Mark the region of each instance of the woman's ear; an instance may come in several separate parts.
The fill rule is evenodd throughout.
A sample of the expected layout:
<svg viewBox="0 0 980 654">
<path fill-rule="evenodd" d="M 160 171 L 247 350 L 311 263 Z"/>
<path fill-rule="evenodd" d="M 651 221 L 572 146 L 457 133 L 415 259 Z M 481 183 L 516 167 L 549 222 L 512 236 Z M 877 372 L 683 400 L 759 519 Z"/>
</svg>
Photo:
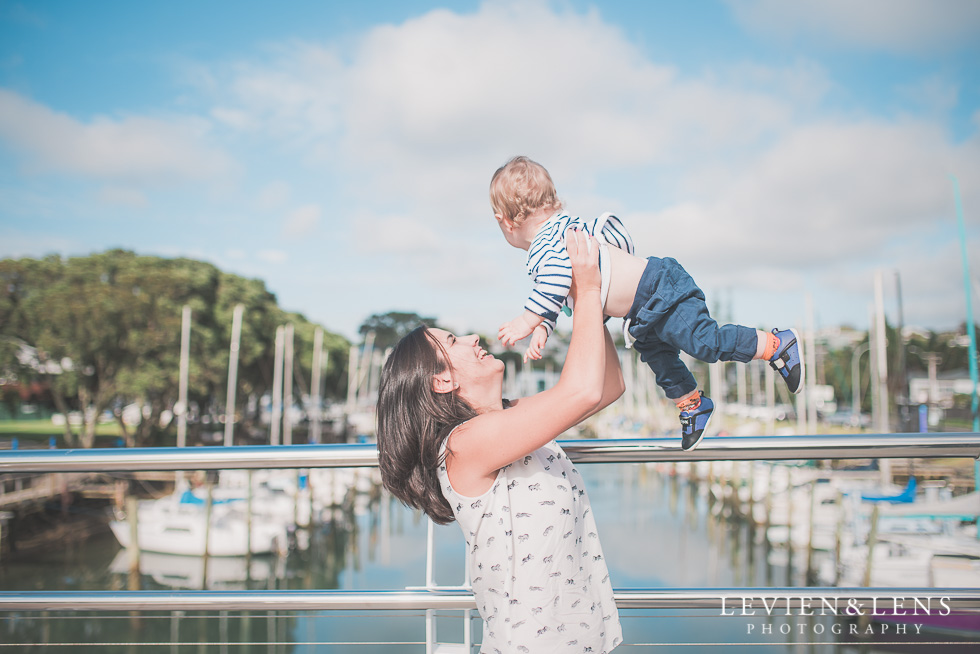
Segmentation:
<svg viewBox="0 0 980 654">
<path fill-rule="evenodd" d="M 458 388 L 458 384 L 454 383 L 452 379 L 447 372 L 444 372 L 433 376 L 432 387 L 433 392 L 438 393 L 449 393 Z"/>
</svg>

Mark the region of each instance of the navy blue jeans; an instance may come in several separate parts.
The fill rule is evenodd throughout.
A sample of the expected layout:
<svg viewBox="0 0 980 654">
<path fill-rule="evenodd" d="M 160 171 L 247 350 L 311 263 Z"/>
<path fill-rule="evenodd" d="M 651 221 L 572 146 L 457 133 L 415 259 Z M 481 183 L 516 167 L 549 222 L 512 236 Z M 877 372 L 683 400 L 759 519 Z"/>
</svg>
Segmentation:
<svg viewBox="0 0 980 654">
<path fill-rule="evenodd" d="M 703 362 L 729 361 L 748 362 L 756 355 L 758 341 L 757 330 L 740 325 L 728 324 L 720 326 L 710 317 L 704 294 L 684 268 L 673 258 L 649 257 L 635 295 L 634 302 L 626 318 L 630 335 L 637 340 L 633 346 L 655 374 L 657 383 L 669 399 L 678 399 L 697 389 L 697 382 L 678 355 L 682 351 Z"/>
</svg>

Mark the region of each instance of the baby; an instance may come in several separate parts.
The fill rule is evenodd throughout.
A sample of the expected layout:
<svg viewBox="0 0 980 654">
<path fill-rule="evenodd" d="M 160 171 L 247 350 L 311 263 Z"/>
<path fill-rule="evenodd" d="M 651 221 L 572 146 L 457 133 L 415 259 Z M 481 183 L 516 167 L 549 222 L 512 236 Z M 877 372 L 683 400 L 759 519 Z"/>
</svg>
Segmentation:
<svg viewBox="0 0 980 654">
<path fill-rule="evenodd" d="M 623 318 L 627 348 L 632 346 L 655 373 L 657 383 L 680 410 L 683 450 L 691 450 L 700 443 L 715 405 L 698 387 L 695 379 L 678 355 L 682 351 L 704 362 L 766 360 L 780 374 L 793 394 L 801 391 L 804 374 L 802 344 L 795 329 L 774 330 L 770 333 L 736 324 L 719 325 L 709 315 L 704 294 L 684 268 L 672 258 L 635 257 L 632 239 L 620 219 L 608 213 L 588 221 L 562 212 L 562 204 L 547 169 L 526 157 L 515 157 L 495 172 L 490 185 L 490 199 L 498 225 L 509 245 L 528 251 L 526 266 L 535 286 L 521 314 L 498 329 L 498 339 L 508 347 L 531 335 L 523 360 L 541 359 L 541 351 L 554 328 L 560 310 L 570 311 L 571 269 L 563 241 L 568 228 L 583 230 L 596 238 L 600 245 L 601 294 L 605 315 Z"/>
</svg>

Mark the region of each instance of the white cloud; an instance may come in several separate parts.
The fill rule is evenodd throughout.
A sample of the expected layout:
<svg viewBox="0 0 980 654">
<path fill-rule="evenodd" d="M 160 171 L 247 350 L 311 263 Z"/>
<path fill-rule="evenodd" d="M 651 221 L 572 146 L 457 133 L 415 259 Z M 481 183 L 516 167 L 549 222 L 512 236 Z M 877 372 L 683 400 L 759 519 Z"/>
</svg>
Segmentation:
<svg viewBox="0 0 980 654">
<path fill-rule="evenodd" d="M 204 94 L 212 96 L 217 104 L 210 113 L 216 120 L 233 129 L 266 131 L 280 137 L 306 135 L 298 143 L 308 143 L 310 138 L 319 138 L 338 129 L 338 110 L 344 99 L 344 77 L 346 73 L 340 57 L 327 47 L 299 42 L 290 42 L 266 49 L 258 62 L 237 61 L 224 67 L 211 65 L 187 69 L 186 78 Z"/>
<path fill-rule="evenodd" d="M 131 188 L 112 186 L 108 186 L 101 188 L 98 194 L 98 199 L 101 204 L 131 208 L 141 208 L 147 206 L 148 203 L 145 194 L 139 190 Z"/>
<path fill-rule="evenodd" d="M 211 110 L 211 116 L 216 121 L 228 127 L 238 130 L 248 130 L 254 128 L 255 124 L 251 117 L 245 112 L 239 110 L 217 107 Z"/>
<path fill-rule="evenodd" d="M 913 83 L 900 86 L 897 90 L 903 104 L 909 112 L 914 112 L 941 119 L 955 109 L 959 101 L 960 89 L 958 84 L 940 75 L 930 75 Z"/>
<path fill-rule="evenodd" d="M 722 70 L 710 76 L 709 81 L 724 88 L 739 89 L 744 92 L 750 90 L 754 92 L 778 98 L 792 108 L 794 113 L 815 107 L 834 87 L 834 81 L 829 78 L 826 70 L 814 60 L 799 59 L 780 66 L 767 65 L 751 61 L 734 61 Z"/>
<path fill-rule="evenodd" d="M 284 234 L 289 237 L 297 238 L 311 235 L 319 225 L 321 210 L 319 206 L 314 204 L 310 204 L 297 208 L 288 215 L 284 224 Z"/>
<path fill-rule="evenodd" d="M 929 123 L 909 121 L 900 123 L 816 124 L 794 129 L 770 148 L 736 166 L 691 172 L 681 183 L 696 200 L 677 203 L 657 212 L 626 216 L 639 252 L 678 258 L 705 288 L 766 289 L 775 294 L 792 292 L 816 284 L 833 289 L 842 298 L 867 285 L 874 268 L 909 270 L 906 303 L 907 314 L 927 325 L 954 324 L 957 296 L 940 272 L 954 267 L 936 249 L 947 248 L 957 235 L 950 174 L 960 178 L 967 206 L 980 206 L 980 142 L 975 138 L 960 145 L 950 144 L 942 130 Z M 864 322 L 862 306 L 850 322 Z M 828 313 L 841 314 L 842 306 L 825 307 Z"/>
<path fill-rule="evenodd" d="M 910 325 L 953 328 L 957 327 L 966 321 L 966 300 L 963 282 L 963 269 L 962 254 L 958 242 L 953 241 L 936 246 L 921 242 L 913 242 L 896 249 L 894 270 L 900 274 L 905 323 Z M 968 264 L 974 276 L 980 269 L 980 252 L 968 253 Z M 973 289 L 974 320 L 979 320 L 977 288 Z M 956 223 L 951 215 L 942 220 L 952 227 Z"/>
<path fill-rule="evenodd" d="M 554 12 L 542 3 L 485 3 L 476 14 L 462 15 L 437 10 L 401 25 L 378 27 L 366 35 L 351 62 L 343 116 L 347 131 L 341 145 L 348 158 L 390 173 L 391 184 L 428 199 L 443 197 L 448 187 L 464 184 L 468 193 L 476 190 L 461 172 L 479 168 L 481 197 L 493 168 L 520 151 L 560 165 L 570 174 L 683 159 L 708 149 L 740 144 L 787 123 L 789 105 L 767 94 L 745 91 L 699 79 L 680 79 L 672 67 L 649 62 L 615 27 L 603 22 L 597 13 Z"/>
<path fill-rule="evenodd" d="M 266 210 L 273 210 L 282 208 L 287 203 L 291 196 L 292 190 L 291 185 L 281 180 L 277 180 L 269 183 L 262 187 L 257 198 L 259 208 Z"/>
<path fill-rule="evenodd" d="M 544 3 L 487 2 L 471 15 L 436 10 L 398 25 L 382 25 L 371 30 L 346 50 L 303 43 L 285 44 L 260 62 L 228 65 L 207 82 L 222 110 L 249 116 L 238 122 L 258 125 L 266 133 L 296 148 L 307 161 L 316 161 L 354 182 L 346 189 L 373 204 L 396 195 L 409 201 L 430 220 L 446 222 L 486 213 L 486 190 L 491 172 L 513 154 L 526 153 L 539 158 L 577 184 L 587 184 L 600 171 L 670 162 L 673 166 L 720 149 L 742 147 L 763 135 L 771 135 L 792 122 L 792 98 L 807 97 L 810 103 L 828 86 L 825 76 L 814 63 L 795 63 L 778 70 L 739 71 L 753 83 L 742 87 L 728 76 L 681 79 L 672 67 L 653 63 L 595 12 L 553 11 Z"/>
<path fill-rule="evenodd" d="M 283 264 L 289 260 L 289 255 L 284 251 L 276 249 L 265 249 L 257 252 L 256 257 L 260 261 L 271 264 Z"/>
<path fill-rule="evenodd" d="M 9 90 L 0 89 L 0 139 L 25 156 L 28 168 L 37 172 L 65 172 L 91 178 L 136 184 L 156 184 L 189 181 L 208 181 L 225 175 L 234 167 L 228 157 L 206 143 L 208 128 L 207 122 L 192 118 L 176 118 L 171 120 L 134 116 L 118 119 L 98 117 L 85 124 L 64 113 L 59 113 Z"/>
<path fill-rule="evenodd" d="M 437 10 L 397 25 L 378 26 L 344 47 L 286 43 L 261 62 L 230 65 L 213 80 L 218 104 L 243 124 L 289 143 L 303 161 L 327 168 L 363 212 L 352 222 L 362 255 L 389 255 L 419 276 L 418 266 L 429 272 L 422 283 L 447 289 L 487 280 L 508 249 L 490 229 L 487 187 L 491 172 L 513 154 L 529 154 L 549 167 L 564 198 L 586 199 L 570 206 L 576 213 L 617 209 L 629 220 L 642 253 L 678 257 L 708 286 L 798 292 L 830 270 L 855 278 L 878 265 L 894 265 L 900 239 L 916 239 L 949 201 L 948 173 L 979 180 L 977 141 L 954 144 L 936 119 L 955 102 L 957 89 L 940 78 L 924 78 L 917 90 L 929 89 L 930 104 L 910 105 L 902 121 L 829 117 L 820 105 L 837 84 L 817 62 L 801 59 L 773 67 L 744 61 L 725 62 L 694 76 L 683 76 L 672 66 L 652 61 L 595 12 L 582 14 L 540 3 L 487 2 L 470 15 Z M 866 7 L 804 4 L 773 9 L 794 31 L 806 19 L 809 26 L 882 48 L 907 31 L 921 5 L 899 5 L 896 19 L 876 33 L 865 21 Z M 920 45 L 942 32 L 946 23 L 924 19 L 914 41 Z M 762 24 L 756 13 L 769 4 L 736 4 L 742 18 Z M 490 293 L 483 311 L 511 306 L 506 298 Z M 852 33 L 838 26 L 844 16 L 855 23 Z M 455 274 L 439 278 L 439 266 L 451 266 Z M 961 20 L 971 12 L 957 5 Z"/>
<path fill-rule="evenodd" d="M 239 148 L 257 183 L 240 198 L 251 206 L 241 214 L 267 220 L 262 229 L 241 229 L 226 256 L 240 270 L 245 251 L 254 276 L 286 275 L 302 254 L 294 240 L 288 253 L 271 240 L 247 240 L 280 218 L 283 236 L 305 237 L 323 226 L 346 245 L 337 268 L 357 270 L 358 307 L 390 301 L 438 315 L 451 311 L 494 327 L 518 309 L 528 288 L 519 253 L 505 245 L 491 219 L 486 191 L 492 171 L 514 154 L 528 154 L 549 167 L 570 210 L 587 216 L 614 209 L 630 224 L 641 253 L 678 257 L 707 289 L 735 287 L 739 292 L 796 294 L 816 284 L 859 303 L 875 267 L 908 269 L 907 313 L 928 305 L 935 316 L 953 316 L 953 295 L 929 290 L 930 268 L 949 261 L 906 248 L 904 241 L 948 243 L 928 230 L 952 215 L 948 173 L 960 175 L 967 207 L 980 207 L 980 152 L 976 138 L 954 144 L 942 122 L 957 100 L 957 80 L 925 72 L 898 96 L 905 106 L 881 121 L 860 106 L 852 116 L 828 115 L 825 101 L 848 93 L 817 61 L 796 58 L 773 66 L 735 58 L 691 74 L 649 57 L 597 14 L 542 2 L 487 2 L 469 14 L 435 10 L 400 24 L 380 25 L 356 37 L 328 44 L 289 42 L 266 49 L 256 58 L 192 70 L 209 109 L 201 119 L 99 118 L 85 122 L 50 110 L 13 93 L 0 91 L 0 138 L 22 151 L 33 168 L 96 178 L 105 184 L 106 199 L 123 201 L 145 181 L 220 178 L 232 165 L 212 145 L 211 127 Z M 840 5 L 735 3 L 741 17 L 763 29 L 762 7 L 785 19 L 789 34 L 808 30 L 881 48 L 892 25 L 874 34 L 864 21 L 864 5 Z M 924 19 L 922 31 L 939 31 Z M 259 150 L 260 164 L 246 157 Z M 860 306 L 853 322 L 866 319 Z"/>
<path fill-rule="evenodd" d="M 71 238 L 60 235 L 39 235 L 10 227 L 4 225 L 0 245 L 0 257 L 7 258 L 13 258 L 28 257 L 37 258 L 53 254 L 59 254 L 63 255 L 76 254 L 81 250 L 82 246 L 79 242 Z"/>
<path fill-rule="evenodd" d="M 709 230 L 721 248 L 747 249 L 777 226 L 808 247 L 800 254 L 781 248 L 766 254 L 766 261 L 776 266 L 791 263 L 808 267 L 878 252 L 889 240 L 911 235 L 951 204 L 950 173 L 966 179 L 980 179 L 980 142 L 973 140 L 958 146 L 949 143 L 943 131 L 934 125 L 912 121 L 899 123 L 817 124 L 796 128 L 763 153 L 727 170 L 725 179 L 713 170 L 702 177 L 696 172 L 684 182 L 689 188 L 711 189 L 710 200 L 671 207 L 646 227 L 645 236 L 651 243 L 657 239 L 660 226 L 673 223 Z"/>
<path fill-rule="evenodd" d="M 818 40 L 896 52 L 921 52 L 973 44 L 980 35 L 980 4 L 973 0 L 860 0 L 798 0 L 794 2 L 779 0 L 726 0 L 738 21 L 752 30 L 786 41 L 804 35 Z"/>
<path fill-rule="evenodd" d="M 368 254 L 396 254 L 416 256 L 429 256 L 442 250 L 443 241 L 431 225 L 413 217 L 400 215 L 373 216 L 361 213 L 353 222 L 355 239 L 361 252 Z"/>
</svg>

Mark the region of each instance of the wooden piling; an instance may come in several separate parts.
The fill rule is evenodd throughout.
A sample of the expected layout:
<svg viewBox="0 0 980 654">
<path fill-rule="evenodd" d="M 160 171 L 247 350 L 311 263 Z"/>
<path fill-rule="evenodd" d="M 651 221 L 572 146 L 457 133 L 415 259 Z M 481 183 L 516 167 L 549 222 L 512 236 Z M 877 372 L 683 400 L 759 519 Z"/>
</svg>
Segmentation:
<svg viewBox="0 0 980 654">
<path fill-rule="evenodd" d="M 744 504 L 741 495 L 742 489 L 745 485 L 746 481 L 743 475 L 743 467 L 740 462 L 734 462 L 735 470 L 737 476 L 734 478 L 732 487 L 733 495 L 735 517 L 741 520 L 745 517 L 744 508 Z"/>
<path fill-rule="evenodd" d="M 845 517 L 844 495 L 839 490 L 837 503 L 839 512 L 835 530 L 834 560 L 835 564 L 834 579 L 834 587 L 839 586 L 841 569 L 841 554 L 842 544 L 841 542 Z"/>
<path fill-rule="evenodd" d="M 299 528 L 298 513 L 300 486 L 300 469 L 294 469 L 294 482 L 293 505 L 293 509 L 292 524 Z"/>
<path fill-rule="evenodd" d="M 787 540 L 786 544 L 787 550 L 787 564 L 786 579 L 788 587 L 794 585 L 792 576 L 794 547 L 792 534 L 793 528 L 793 490 L 794 472 L 795 468 L 791 467 L 787 470 L 788 475 L 787 490 L 786 489 L 787 497 L 786 526 Z"/>
<path fill-rule="evenodd" d="M 56 480 L 60 502 L 60 509 L 62 518 L 66 518 L 68 514 L 68 510 L 72 500 L 71 495 L 69 492 L 67 480 L 64 474 L 56 474 L 51 478 Z"/>
<path fill-rule="evenodd" d="M 678 479 L 676 476 L 672 476 L 667 480 L 669 490 L 668 497 L 668 505 L 672 515 L 677 515 L 679 492 L 678 484 L 679 485 Z"/>
<path fill-rule="evenodd" d="M 135 496 L 130 494 L 125 498 L 126 514 L 128 519 L 129 533 L 129 541 L 128 548 L 130 581 L 129 590 L 139 590 L 140 558 L 140 553 L 138 533 L 138 500 Z"/>
<path fill-rule="evenodd" d="M 306 473 L 306 484 L 309 500 L 309 515 L 307 527 L 312 530 L 315 522 L 314 517 L 314 493 L 311 470 L 307 468 Z"/>
<path fill-rule="evenodd" d="M 714 503 L 715 500 L 712 487 L 714 483 L 714 461 L 709 461 L 708 466 L 705 483 L 708 491 L 708 499 L 709 505 Z"/>
<path fill-rule="evenodd" d="M 808 522 L 809 526 L 809 530 L 806 565 L 806 582 L 809 586 L 813 578 L 814 524 L 816 496 L 815 490 L 817 482 L 815 479 L 810 481 L 809 486 L 810 501 Z"/>
<path fill-rule="evenodd" d="M 875 503 L 872 511 L 870 531 L 867 542 L 867 548 L 866 563 L 862 581 L 862 587 L 869 587 L 872 579 L 872 571 L 873 553 L 877 538 L 879 514 L 879 504 Z M 859 618 L 859 629 L 864 632 L 870 623 L 872 617 L 867 613 L 862 613 Z"/>
<path fill-rule="evenodd" d="M 722 506 L 723 513 L 726 506 L 727 500 L 726 488 L 728 484 L 728 472 L 723 467 L 719 474 L 718 486 L 720 494 L 720 499 Z"/>
<path fill-rule="evenodd" d="M 128 554 L 129 558 L 128 591 L 139 591 L 141 587 L 140 556 L 140 550 L 138 534 L 138 498 L 130 492 L 125 499 L 129 530 L 129 539 Z M 135 629 L 139 629 L 140 625 L 139 612 L 134 610 L 129 612 L 131 626 Z"/>
<path fill-rule="evenodd" d="M 253 470 L 249 469 L 247 475 L 246 524 L 246 581 L 250 580 L 252 548 L 252 521 L 253 513 L 252 509 L 253 493 Z"/>
<path fill-rule="evenodd" d="M 6 511 L 0 511 L 0 559 L 2 559 L 3 546 L 4 540 L 4 534 L 7 533 L 6 537 L 9 542 L 11 530 L 5 528 L 9 521 L 10 521 L 15 517 L 14 513 Z"/>
<path fill-rule="evenodd" d="M 862 581 L 862 586 L 866 587 L 870 586 L 872 575 L 872 567 L 873 553 L 877 538 L 879 515 L 879 505 L 875 503 L 872 510 L 870 531 L 867 542 L 867 547 L 866 564 Z"/>
<path fill-rule="evenodd" d="M 772 498 L 773 494 L 773 472 L 774 464 L 768 462 L 767 467 L 767 485 L 765 501 L 765 526 L 767 530 L 771 525 Z"/>
<path fill-rule="evenodd" d="M 213 471 L 209 471 L 206 476 L 206 495 L 205 510 L 204 533 L 204 545 L 202 559 L 203 574 L 202 585 L 202 590 L 207 590 L 209 548 L 210 544 L 210 529 L 213 506 Z"/>
</svg>

